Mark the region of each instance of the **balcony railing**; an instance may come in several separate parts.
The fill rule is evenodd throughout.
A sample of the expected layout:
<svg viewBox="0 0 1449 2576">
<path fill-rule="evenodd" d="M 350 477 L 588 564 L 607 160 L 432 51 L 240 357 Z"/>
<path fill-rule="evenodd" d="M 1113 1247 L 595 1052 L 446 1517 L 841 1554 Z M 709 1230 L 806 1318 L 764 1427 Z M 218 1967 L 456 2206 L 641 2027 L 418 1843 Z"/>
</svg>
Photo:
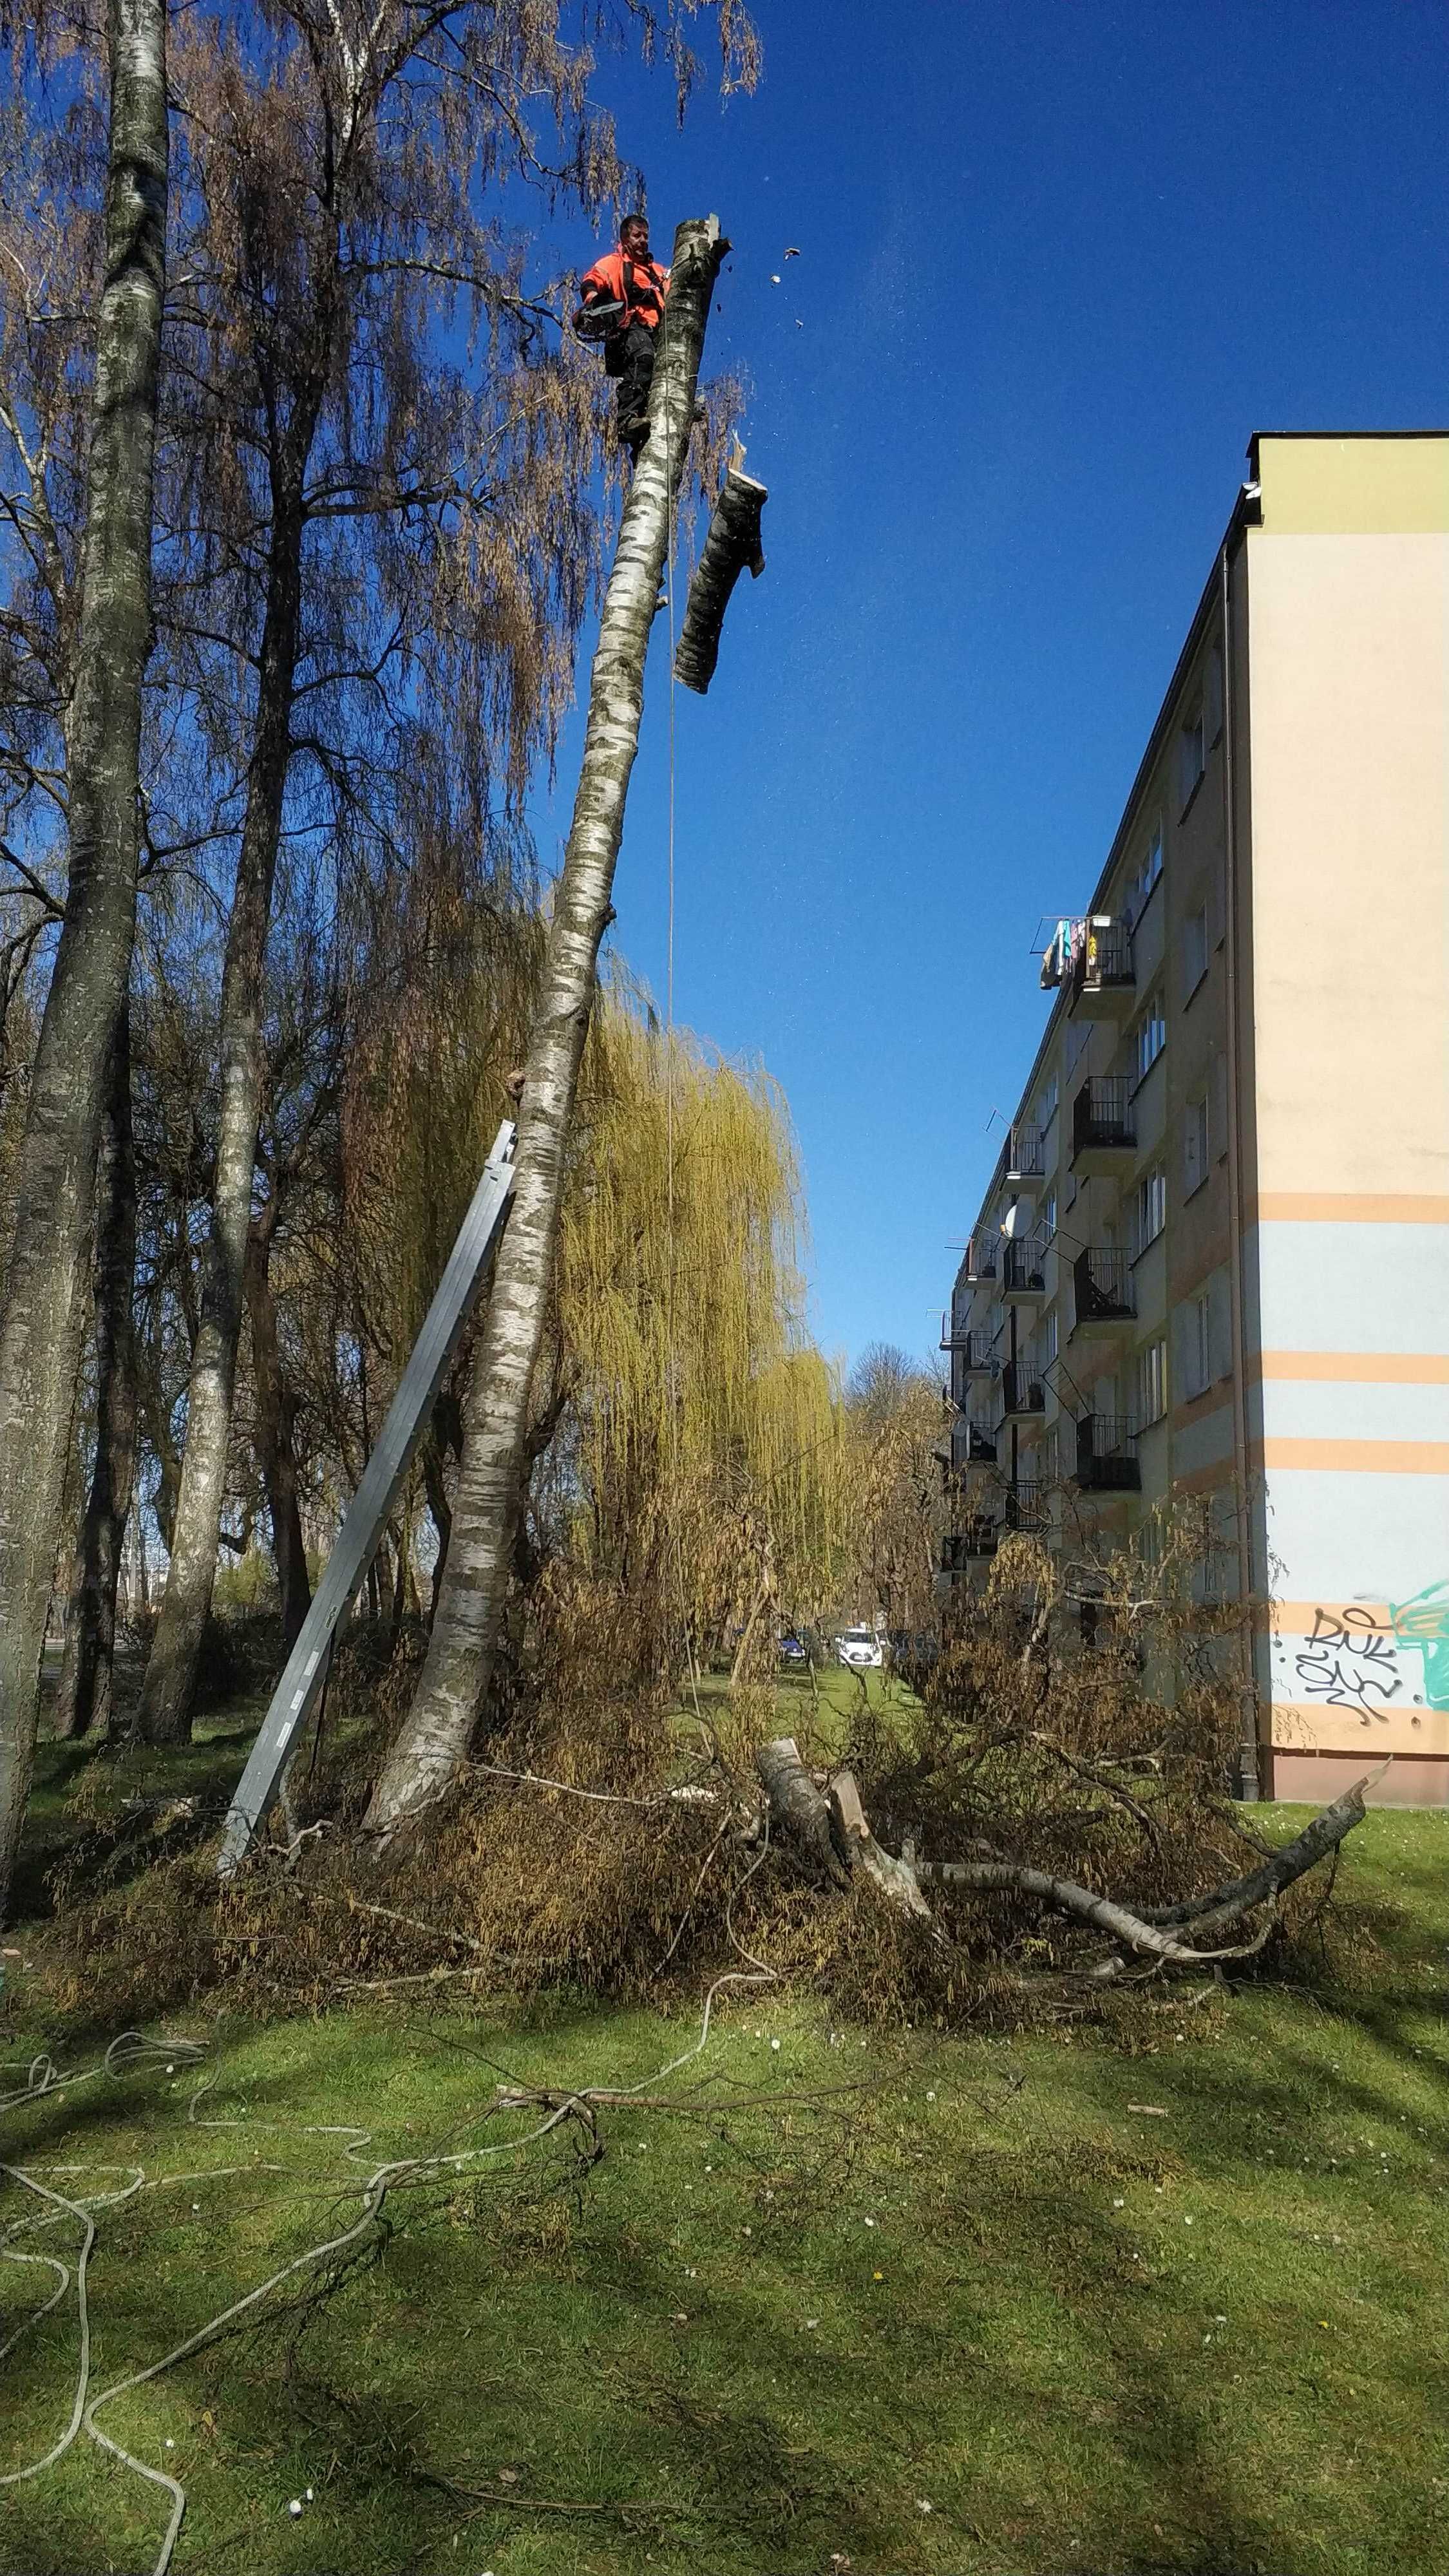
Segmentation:
<svg viewBox="0 0 1449 2576">
<path fill-rule="evenodd" d="M 995 1426 L 984 1419 L 970 1419 L 966 1425 L 966 1462 L 971 1465 L 995 1464 L 997 1453 Z"/>
<path fill-rule="evenodd" d="M 1003 1295 L 1036 1295 L 1045 1293 L 1044 1262 L 1047 1248 L 1045 1238 L 1039 1235 L 1003 1239 L 1001 1247 L 1002 1257 L 1001 1282 Z"/>
<path fill-rule="evenodd" d="M 1005 1179 L 1010 1183 L 1041 1179 L 1045 1172 L 1045 1157 L 1043 1136 L 1040 1127 L 1025 1123 L 1013 1125 L 1010 1131 L 1005 1156 Z"/>
<path fill-rule="evenodd" d="M 995 1553 L 999 1541 L 1000 1523 L 986 1514 L 964 1515 L 957 1530 L 944 1536 L 941 1541 L 939 1563 L 941 1572 L 948 1575 L 963 1572 L 969 1563 L 989 1557 Z"/>
<path fill-rule="evenodd" d="M 1118 1153 L 1131 1150 L 1135 1144 L 1135 1119 L 1129 1095 L 1129 1082 L 1126 1076 L 1090 1077 L 1077 1092 L 1073 1105 L 1072 1157 L 1074 1161 L 1085 1153 Z"/>
<path fill-rule="evenodd" d="M 1076 957 L 1072 981 L 1072 1007 L 1083 1006 L 1089 1011 L 1129 1000 L 1135 985 L 1135 970 L 1131 932 L 1126 923 L 1116 919 L 1098 919 L 1088 922 Z"/>
<path fill-rule="evenodd" d="M 1040 1534 L 1049 1526 L 1049 1509 L 1047 1489 L 1044 1480 L 1021 1480 L 1007 1492 L 1005 1498 L 1005 1526 L 1010 1530 Z"/>
<path fill-rule="evenodd" d="M 984 1232 L 972 1237 L 968 1242 L 964 1266 L 964 1275 L 968 1281 L 995 1280 L 997 1276 L 998 1260 L 1001 1238 L 995 1232 Z"/>
<path fill-rule="evenodd" d="M 1079 1252 L 1073 1264 L 1076 1328 L 1081 1329 L 1111 1325 L 1134 1316 L 1136 1311 L 1131 1271 L 1127 1252 L 1119 1247 L 1088 1247 Z"/>
<path fill-rule="evenodd" d="M 940 1348 L 957 1356 L 965 1374 L 988 1374 L 992 1365 L 987 1338 L 980 1330 L 961 1325 L 943 1315 Z"/>
<path fill-rule="evenodd" d="M 1129 1417 L 1090 1413 L 1079 1418 L 1076 1425 L 1077 1439 L 1076 1482 L 1085 1491 L 1140 1491 L 1141 1479 L 1133 1425 Z"/>
<path fill-rule="evenodd" d="M 1043 1413 L 1045 1408 L 1045 1390 L 1042 1382 L 1021 1365 L 1008 1363 L 1002 1373 L 1004 1415 L 1007 1420 Z"/>
</svg>

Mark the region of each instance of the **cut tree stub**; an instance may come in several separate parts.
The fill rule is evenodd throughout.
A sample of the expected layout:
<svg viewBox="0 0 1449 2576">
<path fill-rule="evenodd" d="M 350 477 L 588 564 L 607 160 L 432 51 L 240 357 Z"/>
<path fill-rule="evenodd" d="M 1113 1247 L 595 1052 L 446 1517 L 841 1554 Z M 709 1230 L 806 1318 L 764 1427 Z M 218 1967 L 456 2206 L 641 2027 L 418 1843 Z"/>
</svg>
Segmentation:
<svg viewBox="0 0 1449 2576">
<path fill-rule="evenodd" d="M 765 567 L 760 541 L 760 515 L 768 495 L 766 487 L 732 467 L 719 494 L 701 557 L 690 585 L 674 666 L 676 679 L 701 695 L 706 693 L 716 668 L 725 611 L 741 571 L 747 568 L 756 579 Z"/>
</svg>

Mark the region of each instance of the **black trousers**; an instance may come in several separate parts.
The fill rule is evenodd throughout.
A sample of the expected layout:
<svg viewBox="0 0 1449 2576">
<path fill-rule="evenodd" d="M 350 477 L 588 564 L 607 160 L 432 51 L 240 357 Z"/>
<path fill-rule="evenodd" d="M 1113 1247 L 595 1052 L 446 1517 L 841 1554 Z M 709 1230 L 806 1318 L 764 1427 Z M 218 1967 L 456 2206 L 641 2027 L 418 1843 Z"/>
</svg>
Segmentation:
<svg viewBox="0 0 1449 2576">
<path fill-rule="evenodd" d="M 621 425 L 643 413 L 647 407 L 655 360 L 656 332 L 637 320 L 609 343 L 606 352 L 606 372 L 618 378 L 617 417 Z"/>
</svg>

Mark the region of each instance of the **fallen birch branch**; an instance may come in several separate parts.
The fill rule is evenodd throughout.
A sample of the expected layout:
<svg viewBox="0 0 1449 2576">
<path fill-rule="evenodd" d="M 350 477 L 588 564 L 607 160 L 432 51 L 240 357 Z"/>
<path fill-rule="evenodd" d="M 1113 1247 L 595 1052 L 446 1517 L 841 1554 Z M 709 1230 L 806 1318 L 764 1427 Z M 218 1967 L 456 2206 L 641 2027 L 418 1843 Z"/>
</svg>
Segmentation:
<svg viewBox="0 0 1449 2576">
<path fill-rule="evenodd" d="M 980 1893 L 1022 1894 L 1090 1926 L 1133 1950 L 1175 1965 L 1212 1965 L 1252 1955 L 1263 1947 L 1272 1929 L 1272 1912 L 1251 1939 L 1235 1947 L 1203 1951 L 1177 1938 L 1167 1925 L 1192 1923 L 1198 1933 L 1218 1929 L 1265 1903 L 1272 1905 L 1287 1886 L 1336 1849 L 1365 1813 L 1364 1795 L 1388 1766 L 1371 1773 L 1320 1814 L 1294 1841 L 1243 1880 L 1173 1908 L 1137 1913 L 1082 1886 L 1023 1864 L 999 1859 L 949 1860 L 930 1863 L 894 1856 L 878 1843 L 868 1823 L 853 1774 L 841 1769 L 830 1781 L 828 1799 L 802 1761 L 793 1737 L 760 1746 L 755 1762 L 776 1828 L 838 1885 L 858 1871 L 871 1879 L 894 1906 L 928 1923 L 933 1919 L 920 1882 L 930 1880 Z"/>
<path fill-rule="evenodd" d="M 1365 1795 L 1391 1767 L 1387 1759 L 1313 1819 L 1294 1840 L 1264 1861 L 1258 1869 L 1200 1898 L 1185 1900 L 1171 1907 L 1147 1910 L 1143 1919 L 1157 1925 L 1191 1923 L 1200 1931 L 1231 1921 L 1271 1896 L 1276 1896 L 1340 1846 L 1347 1833 L 1365 1819 Z"/>
</svg>

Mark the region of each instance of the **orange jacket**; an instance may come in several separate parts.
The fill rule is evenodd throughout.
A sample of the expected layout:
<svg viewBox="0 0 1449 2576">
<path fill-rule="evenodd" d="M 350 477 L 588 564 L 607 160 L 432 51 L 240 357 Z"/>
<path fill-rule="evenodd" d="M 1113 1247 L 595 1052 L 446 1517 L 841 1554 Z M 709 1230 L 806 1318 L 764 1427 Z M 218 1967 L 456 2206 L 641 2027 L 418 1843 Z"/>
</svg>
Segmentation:
<svg viewBox="0 0 1449 2576">
<path fill-rule="evenodd" d="M 597 260 L 580 282 L 584 302 L 599 298 L 623 303 L 626 309 L 619 328 L 623 329 L 636 320 L 651 330 L 657 328 L 670 281 L 670 270 L 654 263 L 633 261 L 620 246 Z"/>
</svg>

